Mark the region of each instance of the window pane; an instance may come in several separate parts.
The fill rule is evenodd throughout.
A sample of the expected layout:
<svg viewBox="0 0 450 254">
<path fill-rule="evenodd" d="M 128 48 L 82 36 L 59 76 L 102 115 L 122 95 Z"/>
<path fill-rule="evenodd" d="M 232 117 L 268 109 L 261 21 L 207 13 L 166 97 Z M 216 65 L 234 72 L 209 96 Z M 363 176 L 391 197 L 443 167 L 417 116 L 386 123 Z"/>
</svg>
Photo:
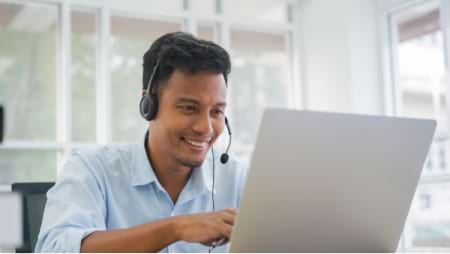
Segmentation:
<svg viewBox="0 0 450 254">
<path fill-rule="evenodd" d="M 126 0 L 128 1 L 120 0 L 109 0 L 112 7 L 117 9 L 140 10 L 158 12 L 180 12 L 183 8 L 183 4 L 182 0 L 163 0 L 165 1 L 157 0 Z"/>
<path fill-rule="evenodd" d="M 205 40 L 212 41 L 216 41 L 216 36 L 217 30 L 215 25 L 204 24 L 200 24 L 198 27 L 198 37 Z"/>
<path fill-rule="evenodd" d="M 217 11 L 216 4 L 217 0 L 190 0 L 191 8 L 192 11 L 197 15 L 202 17 L 207 16 L 211 16 L 215 14 L 216 14 L 216 9 Z"/>
<path fill-rule="evenodd" d="M 399 115 L 403 116 L 434 119 L 438 121 L 435 141 L 430 151 L 423 175 L 428 176 L 439 174 L 450 174 L 450 169 L 447 162 L 448 156 L 442 156 L 440 153 L 442 145 L 447 146 L 447 142 L 441 143 L 449 138 L 448 118 L 449 112 L 447 104 L 448 92 L 448 85 L 445 81 L 445 74 L 446 70 L 443 33 L 439 24 L 440 16 L 438 1 L 431 1 L 426 4 L 419 5 L 412 10 L 409 9 L 399 13 L 394 17 L 397 21 L 398 39 L 397 49 L 398 53 L 398 70 L 399 82 L 397 85 L 399 92 Z"/>
<path fill-rule="evenodd" d="M 404 238 L 405 248 L 409 250 L 436 247 L 450 247 L 450 217 L 447 210 L 450 199 L 450 184 L 447 179 L 450 173 L 449 161 L 450 157 L 450 150 L 448 118 L 449 112 L 447 104 L 448 100 L 448 85 L 445 81 L 445 73 L 446 69 L 443 33 L 440 26 L 440 18 L 439 1 L 433 0 L 408 8 L 393 15 L 394 29 L 397 33 L 392 37 L 397 39 L 394 45 L 397 51 L 397 60 L 398 80 L 396 84 L 398 105 L 398 114 L 401 116 L 436 119 L 438 123 L 436 133 L 422 173 L 421 184 L 418 190 L 405 227 Z"/>
<path fill-rule="evenodd" d="M 127 142 L 134 141 L 143 135 L 147 127 L 147 122 L 141 118 L 139 111 L 139 103 L 142 92 L 142 59 L 144 54 L 148 49 L 153 41 L 163 34 L 180 30 L 180 25 L 176 23 L 168 23 L 119 17 L 112 17 L 112 43 L 111 47 L 112 55 L 111 63 L 112 101 L 112 128 L 113 141 L 118 142 Z"/>
<path fill-rule="evenodd" d="M 444 43 L 443 34 L 439 24 L 440 14 L 437 3 L 438 2 L 434 1 L 435 5 L 428 4 L 409 11 L 397 15 L 398 25 L 398 35 L 399 41 L 397 46 L 398 52 L 398 58 L 399 82 L 398 86 L 400 93 L 400 115 L 413 117 L 432 118 L 438 120 L 438 133 L 444 132 L 448 133 L 448 111 L 446 106 L 447 88 L 448 84 L 445 83 L 445 74 Z"/>
<path fill-rule="evenodd" d="M 56 6 L 40 4 L 20 4 L 0 3 L 0 103 L 5 105 L 5 139 L 56 140 L 56 87 L 55 83 L 56 71 L 56 31 L 55 24 L 57 20 L 57 11 Z"/>
<path fill-rule="evenodd" d="M 285 37 L 283 35 L 267 34 L 234 30 L 231 33 L 231 51 L 233 63 L 233 68 L 231 74 L 230 90 L 231 94 L 230 108 L 232 112 L 230 121 L 233 126 L 236 139 L 233 150 L 240 154 L 247 162 L 254 144 L 259 124 L 264 109 L 268 107 L 288 107 L 288 85 L 289 68 L 288 53 L 286 47 Z"/>
<path fill-rule="evenodd" d="M 439 30 L 431 34 L 423 35 L 421 37 L 399 44 L 399 69 L 400 81 L 399 86 L 402 97 L 401 114 L 405 116 L 428 118 L 435 118 L 438 122 L 438 132 L 448 132 L 448 120 L 446 112 L 446 101 L 447 85 L 444 80 L 445 70 L 443 39 L 442 31 Z"/>
<path fill-rule="evenodd" d="M 16 182 L 32 182 L 55 181 L 56 177 L 56 151 L 52 150 L 0 150 L 0 184 L 10 184 Z"/>
<path fill-rule="evenodd" d="M 73 140 L 77 142 L 95 142 L 96 132 L 96 106 L 95 99 L 96 55 L 95 49 L 96 37 L 96 26 L 94 10 L 90 11 L 80 11 L 72 11 L 72 64 L 71 69 L 72 73 L 72 120 Z"/>
<path fill-rule="evenodd" d="M 246 1 L 238 0 L 223 0 L 225 7 L 225 14 L 231 18 L 244 21 L 261 21 L 279 23 L 284 23 L 288 22 L 288 1 L 284 0 L 244 0 Z"/>
<path fill-rule="evenodd" d="M 405 231 L 405 239 L 409 242 L 412 247 L 418 246 L 423 248 L 445 246 L 449 247 L 450 237 L 450 209 L 450 183 L 436 183 L 434 184 L 424 184 L 419 187 L 413 202 Z"/>
<path fill-rule="evenodd" d="M 439 139 L 435 139 L 430 148 L 429 155 L 428 155 L 422 175 L 425 176 L 437 176 L 450 175 L 450 169 L 449 165 L 450 161 L 450 140 L 446 138 Z"/>
</svg>

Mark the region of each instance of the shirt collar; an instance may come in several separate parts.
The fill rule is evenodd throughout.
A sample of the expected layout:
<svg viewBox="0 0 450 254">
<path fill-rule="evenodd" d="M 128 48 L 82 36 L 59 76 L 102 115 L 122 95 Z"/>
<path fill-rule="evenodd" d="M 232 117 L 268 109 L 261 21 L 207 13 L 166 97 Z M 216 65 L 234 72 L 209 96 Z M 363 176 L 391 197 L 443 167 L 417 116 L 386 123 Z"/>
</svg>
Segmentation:
<svg viewBox="0 0 450 254">
<path fill-rule="evenodd" d="M 207 157 L 202 165 L 193 169 L 190 179 L 191 182 L 192 180 L 192 185 L 199 191 L 197 192 L 202 192 L 206 190 L 211 191 L 212 191 L 212 175 L 213 177 L 212 170 L 212 160 L 211 160 L 208 155 Z"/>
<path fill-rule="evenodd" d="M 159 186 L 161 186 L 156 176 L 148 158 L 146 148 L 146 143 L 148 138 L 149 132 L 147 131 L 143 139 L 139 140 L 134 146 L 134 152 L 132 158 L 132 165 L 131 184 L 134 186 L 145 185 L 154 182 Z M 191 185 L 194 191 L 198 193 L 205 191 L 205 190 L 212 191 L 212 176 L 213 178 L 212 169 L 212 159 L 211 152 L 209 152 L 204 162 L 201 166 L 194 168 L 190 177 L 186 185 L 187 186 Z M 218 156 L 215 154 L 216 158 Z"/>
<path fill-rule="evenodd" d="M 158 182 L 157 178 L 152 168 L 146 152 L 146 145 L 148 134 L 148 130 L 142 139 L 141 139 L 134 145 L 134 149 L 132 157 L 131 185 L 135 186 L 144 185 L 148 184 L 152 182 Z"/>
</svg>

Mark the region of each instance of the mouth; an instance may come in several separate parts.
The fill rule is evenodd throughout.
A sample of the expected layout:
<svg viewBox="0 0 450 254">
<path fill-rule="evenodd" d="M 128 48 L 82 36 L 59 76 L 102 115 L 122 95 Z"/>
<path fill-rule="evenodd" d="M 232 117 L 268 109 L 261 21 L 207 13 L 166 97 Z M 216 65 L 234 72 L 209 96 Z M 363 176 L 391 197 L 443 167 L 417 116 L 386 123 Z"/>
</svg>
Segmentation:
<svg viewBox="0 0 450 254">
<path fill-rule="evenodd" d="M 196 150 L 202 150 L 208 147 L 209 142 L 210 144 L 211 139 L 207 140 L 189 139 L 191 138 L 182 137 L 181 140 L 182 140 L 190 146 L 190 147 L 195 149 Z"/>
</svg>

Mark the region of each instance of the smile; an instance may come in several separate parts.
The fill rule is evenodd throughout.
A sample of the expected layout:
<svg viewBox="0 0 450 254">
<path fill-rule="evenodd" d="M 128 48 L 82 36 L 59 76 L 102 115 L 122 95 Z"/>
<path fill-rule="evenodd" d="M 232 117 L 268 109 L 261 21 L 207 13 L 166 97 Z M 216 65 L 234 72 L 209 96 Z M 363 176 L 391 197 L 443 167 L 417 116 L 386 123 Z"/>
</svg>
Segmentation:
<svg viewBox="0 0 450 254">
<path fill-rule="evenodd" d="M 184 141 L 193 146 L 199 148 L 203 148 L 207 146 L 209 142 L 210 141 L 198 141 L 185 138 L 183 138 Z"/>
</svg>

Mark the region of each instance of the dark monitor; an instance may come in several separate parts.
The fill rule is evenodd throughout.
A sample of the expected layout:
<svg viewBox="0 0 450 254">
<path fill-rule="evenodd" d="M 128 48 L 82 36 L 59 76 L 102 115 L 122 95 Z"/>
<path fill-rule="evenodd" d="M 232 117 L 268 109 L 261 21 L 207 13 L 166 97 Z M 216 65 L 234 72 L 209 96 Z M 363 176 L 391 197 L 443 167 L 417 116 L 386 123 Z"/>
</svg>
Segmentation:
<svg viewBox="0 0 450 254">
<path fill-rule="evenodd" d="M 4 112 L 3 107 L 4 106 L 0 105 L 0 142 L 1 144 L 3 140 L 4 124 Z"/>
<path fill-rule="evenodd" d="M 45 206 L 47 201 L 46 194 L 32 194 L 25 197 L 26 201 L 26 206 L 34 209 L 30 212 L 29 210 L 27 213 L 28 225 L 28 229 L 30 237 L 30 242 L 33 252 L 37 241 L 37 237 L 39 234 L 40 228 L 42 221 Z"/>
<path fill-rule="evenodd" d="M 13 183 L 12 188 L 13 192 L 19 192 L 22 196 L 23 218 L 23 245 L 15 250 L 19 253 L 24 252 L 33 252 L 36 244 L 38 235 L 39 233 L 45 206 L 47 200 L 46 195 L 47 191 L 55 184 L 52 182 L 45 182 L 41 183 Z"/>
</svg>

